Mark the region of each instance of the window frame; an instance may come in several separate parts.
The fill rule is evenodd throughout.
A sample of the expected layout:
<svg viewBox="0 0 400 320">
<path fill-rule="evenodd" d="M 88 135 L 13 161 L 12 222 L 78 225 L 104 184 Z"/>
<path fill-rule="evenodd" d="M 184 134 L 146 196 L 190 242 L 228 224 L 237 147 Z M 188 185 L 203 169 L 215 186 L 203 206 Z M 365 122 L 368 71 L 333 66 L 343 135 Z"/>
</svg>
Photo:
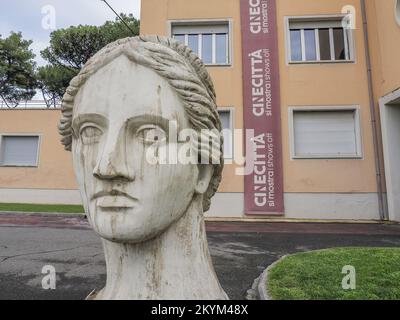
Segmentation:
<svg viewBox="0 0 400 320">
<path fill-rule="evenodd" d="M 284 16 L 285 30 L 286 58 L 287 65 L 306 64 L 310 64 L 355 63 L 356 52 L 355 51 L 355 39 L 353 30 L 344 28 L 344 37 L 345 53 L 348 57 L 348 59 L 342 60 L 333 60 L 335 53 L 333 42 L 333 31 L 336 27 L 332 26 L 327 28 L 327 25 L 341 22 L 346 16 L 345 14 L 338 14 L 334 15 L 324 15 L 302 16 Z M 305 52 L 304 31 L 305 27 L 301 30 L 302 50 L 302 61 L 292 61 L 291 56 L 291 42 L 290 29 L 291 23 L 295 23 L 299 24 L 303 23 L 308 24 L 313 24 L 312 30 L 313 29 L 329 28 L 330 40 L 331 60 L 320 60 L 319 42 L 319 38 L 317 37 L 317 33 L 315 30 L 316 48 L 316 54 L 317 60 L 305 60 Z"/>
<path fill-rule="evenodd" d="M 37 168 L 39 167 L 40 157 L 42 138 L 42 134 L 32 133 L 10 133 L 6 132 L 8 133 L 0 133 L 0 168 Z M 3 142 L 3 137 L 38 137 L 37 155 L 35 164 L 30 165 L 26 164 L 3 164 L 3 153 L 2 155 L 3 150 L 2 146 Z"/>
<path fill-rule="evenodd" d="M 290 156 L 291 160 L 324 160 L 328 159 L 337 160 L 364 160 L 363 149 L 363 143 L 361 125 L 361 109 L 359 105 L 345 105 L 343 106 L 293 106 L 289 107 L 289 112 L 288 116 L 289 124 L 289 134 Z M 355 127 L 356 151 L 355 155 L 323 154 L 296 155 L 295 135 L 294 116 L 295 112 L 325 112 L 339 111 L 353 111 L 354 113 Z"/>
<path fill-rule="evenodd" d="M 395 0 L 395 7 L 394 11 L 395 15 L 395 19 L 399 27 L 400 25 L 400 0 Z"/>
<path fill-rule="evenodd" d="M 173 27 L 177 26 L 186 27 L 203 27 L 221 25 L 227 25 L 228 29 L 227 44 L 227 63 L 203 63 L 207 67 L 233 67 L 233 23 L 232 19 L 226 19 L 188 19 L 172 20 L 168 20 L 167 23 L 168 36 L 172 38 L 173 36 Z M 216 45 L 216 34 L 213 34 L 212 38 L 213 46 L 213 54 L 212 52 L 213 61 L 216 57 L 215 49 Z M 202 41 L 202 37 L 199 33 L 199 56 L 201 59 Z M 185 34 L 185 42 L 187 43 L 188 38 L 188 34 Z"/>
<path fill-rule="evenodd" d="M 234 131 L 234 126 L 235 120 L 234 122 L 235 113 L 235 109 L 232 107 L 218 107 L 217 110 L 220 116 L 220 112 L 228 112 L 230 116 L 230 128 L 232 132 L 231 141 L 231 154 L 227 155 L 224 152 L 224 160 L 231 160 L 232 162 L 234 155 L 234 144 L 235 146 L 234 139 L 235 138 Z"/>
</svg>

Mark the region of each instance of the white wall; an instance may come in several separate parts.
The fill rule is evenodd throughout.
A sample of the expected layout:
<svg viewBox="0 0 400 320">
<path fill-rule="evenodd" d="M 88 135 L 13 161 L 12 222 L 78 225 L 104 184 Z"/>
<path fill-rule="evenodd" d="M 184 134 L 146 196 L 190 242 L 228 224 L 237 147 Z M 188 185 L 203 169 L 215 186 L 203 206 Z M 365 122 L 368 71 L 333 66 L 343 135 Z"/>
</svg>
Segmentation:
<svg viewBox="0 0 400 320">
<path fill-rule="evenodd" d="M 346 194 L 332 193 L 285 193 L 284 197 L 285 207 L 285 215 L 280 218 L 289 219 L 305 219 L 338 220 L 379 220 L 379 214 L 378 197 L 376 193 L 350 193 Z M 231 217 L 236 218 L 243 217 L 244 197 L 242 193 L 217 193 L 212 200 L 212 204 L 210 210 L 206 213 L 206 217 Z"/>
<path fill-rule="evenodd" d="M 44 204 L 69 204 L 78 205 L 82 204 L 81 198 L 80 194 L 78 190 L 66 190 L 44 189 L 6 189 L 0 188 L 0 203 L 21 203 Z"/>
<path fill-rule="evenodd" d="M 385 169 L 388 199 L 388 203 L 389 219 L 395 221 L 400 221 L 400 103 L 396 104 L 391 104 L 393 101 L 400 100 L 400 89 L 397 93 L 393 93 L 382 99 L 380 105 L 382 129 L 382 134 L 384 153 Z"/>
</svg>

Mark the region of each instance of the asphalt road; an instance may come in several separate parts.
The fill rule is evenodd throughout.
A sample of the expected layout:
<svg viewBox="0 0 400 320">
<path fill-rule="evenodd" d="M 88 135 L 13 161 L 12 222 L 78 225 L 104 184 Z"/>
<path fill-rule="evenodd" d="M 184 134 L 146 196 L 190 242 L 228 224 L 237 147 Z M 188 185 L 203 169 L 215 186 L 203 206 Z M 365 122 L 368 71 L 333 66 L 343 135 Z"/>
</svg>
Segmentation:
<svg viewBox="0 0 400 320">
<path fill-rule="evenodd" d="M 0 215 L 0 299 L 84 299 L 92 289 L 101 289 L 105 282 L 105 265 L 100 241 L 94 232 L 90 230 L 85 221 L 79 218 L 74 218 Z M 209 245 L 216 271 L 223 287 L 231 299 L 243 299 L 254 281 L 266 267 L 285 254 L 334 247 L 362 246 L 377 247 L 400 247 L 400 225 L 344 225 L 269 223 L 207 223 Z M 53 265 L 57 273 L 56 290 L 42 290 L 41 281 L 44 276 L 41 272 L 44 265 Z"/>
</svg>

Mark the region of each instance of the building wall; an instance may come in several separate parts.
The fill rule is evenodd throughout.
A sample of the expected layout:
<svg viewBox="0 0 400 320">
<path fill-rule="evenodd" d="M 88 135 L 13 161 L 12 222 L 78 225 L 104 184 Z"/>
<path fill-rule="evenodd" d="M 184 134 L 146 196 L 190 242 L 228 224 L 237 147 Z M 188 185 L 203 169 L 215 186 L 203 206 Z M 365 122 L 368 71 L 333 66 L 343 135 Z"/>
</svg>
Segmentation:
<svg viewBox="0 0 400 320">
<path fill-rule="evenodd" d="M 400 88 L 400 61 L 399 57 L 400 53 L 400 22 L 396 22 L 395 11 L 395 6 L 398 0 L 366 0 L 367 4 L 368 27 L 371 57 L 374 88 L 374 92 L 377 98 L 384 96 L 397 89 Z"/>
<path fill-rule="evenodd" d="M 368 93 L 368 85 L 361 9 L 359 0 L 335 0 L 325 1 L 303 0 L 278 0 L 277 5 L 278 35 L 280 61 L 281 93 L 281 111 L 286 217 L 317 217 L 334 218 L 343 218 L 343 214 L 338 214 L 335 206 L 341 210 L 347 211 L 347 215 L 359 218 L 378 218 L 377 201 L 377 191 L 374 156 Z M 169 35 L 169 20 L 214 19 L 231 19 L 233 27 L 233 67 L 209 67 L 208 69 L 215 83 L 219 106 L 233 106 L 235 110 L 235 128 L 243 128 L 242 112 L 243 108 L 241 53 L 240 0 L 205 0 L 201 1 L 175 0 L 142 0 L 141 34 L 154 34 Z M 289 125 L 289 108 L 299 106 L 346 106 L 355 104 L 360 110 L 363 158 L 355 160 L 292 160 L 290 156 Z M 354 5 L 358 23 L 354 31 L 355 51 L 355 63 L 330 63 L 291 65 L 286 60 L 286 32 L 285 17 L 294 16 L 335 15 L 341 13 L 343 6 Z M 218 192 L 226 193 L 226 198 L 231 198 L 228 202 L 235 203 L 236 212 L 243 210 L 243 197 L 234 193 L 243 191 L 243 177 L 234 175 L 234 166 L 227 165 L 225 169 L 223 183 Z M 369 208 L 374 208 L 363 216 L 361 205 L 358 210 L 354 207 L 362 202 L 370 203 Z M 212 215 L 222 211 L 223 200 L 220 207 L 216 203 Z M 341 206 L 342 195 L 347 195 L 346 205 Z M 359 200 L 366 196 L 369 201 Z M 296 211 L 300 205 L 304 207 Z"/>
<path fill-rule="evenodd" d="M 283 57 L 286 57 L 286 47 L 284 21 L 284 16 L 321 15 L 340 14 L 343 7 L 350 4 L 356 8 L 357 20 L 361 22 L 361 13 L 359 0 L 347 1 L 333 0 L 329 1 L 295 0 L 278 0 L 278 19 L 279 45 L 281 81 L 283 146 L 284 150 L 284 183 L 286 192 L 312 192 L 360 193 L 377 192 L 374 169 L 374 159 L 368 95 L 368 87 L 363 37 L 362 24 L 358 24 L 354 32 L 355 46 L 355 63 L 340 63 L 288 65 Z M 288 106 L 315 106 L 317 105 L 327 105 L 331 106 L 346 105 L 360 105 L 361 125 L 361 132 L 363 143 L 363 152 L 364 158 L 360 160 L 291 160 L 289 155 L 288 118 Z"/>
<path fill-rule="evenodd" d="M 327 193 L 332 192 L 343 193 L 350 192 L 369 193 L 377 191 L 374 170 L 374 159 L 369 108 L 367 75 L 364 48 L 363 32 L 361 22 L 355 32 L 356 59 L 354 63 L 288 65 L 286 59 L 285 16 L 321 15 L 340 14 L 345 5 L 355 5 L 358 20 L 362 21 L 359 0 L 336 0 L 324 1 L 302 0 L 278 0 L 277 6 L 281 84 L 281 98 L 283 152 L 284 166 L 284 188 L 286 193 Z M 358 160 L 290 160 L 288 108 L 294 106 L 334 106 L 336 105 L 356 105 L 360 107 L 364 159 Z M 141 34 L 155 34 L 168 35 L 168 20 L 232 18 L 233 28 L 233 67 L 208 67 L 209 71 L 215 84 L 219 106 L 234 106 L 236 128 L 243 128 L 242 111 L 243 98 L 242 87 L 240 11 L 240 0 L 207 0 L 199 1 L 177 0 L 142 0 Z M 219 192 L 243 192 L 243 178 L 234 175 L 233 166 L 228 165 L 225 169 L 223 183 Z M 157 18 L 153 17 L 157 10 Z"/>
<path fill-rule="evenodd" d="M 399 0 L 365 0 L 366 6 L 368 38 L 369 38 L 369 48 L 371 59 L 371 63 L 372 81 L 375 107 L 376 123 L 378 133 L 382 131 L 379 106 L 379 99 L 400 88 L 400 60 L 398 57 L 400 53 L 400 23 L 396 19 L 396 5 Z M 378 134 L 378 143 L 379 154 L 382 164 L 381 169 L 383 190 L 386 191 L 385 169 L 383 164 L 384 160 L 382 140 L 381 134 Z"/>
<path fill-rule="evenodd" d="M 400 95 L 400 40 L 400 1 L 396 0 L 366 0 L 367 6 L 368 30 L 371 56 L 374 96 L 378 131 L 383 133 L 379 138 L 379 146 L 382 162 L 384 182 L 384 186 L 387 190 L 388 200 L 388 219 L 400 221 L 400 189 L 398 181 L 400 174 L 398 168 L 398 163 L 400 162 L 399 143 L 400 122 L 396 121 L 400 118 L 400 101 L 398 98 Z"/>
<path fill-rule="evenodd" d="M 50 195 L 54 193 L 51 190 L 61 191 L 57 194 L 63 195 L 64 190 L 76 190 L 77 188 L 73 171 L 71 153 L 64 150 L 60 142 L 60 138 L 57 130 L 57 126 L 60 116 L 60 110 L 6 110 L 2 109 L 0 112 L 0 134 L 24 134 L 38 134 L 40 138 L 38 167 L 0 167 L 0 202 L 36 202 L 34 192 L 32 195 L 32 190 L 42 189 L 43 193 Z M 39 198 L 46 202 L 60 202 L 54 196 L 44 197 L 40 196 Z M 66 197 L 65 202 L 71 203 Z M 74 200 L 79 202 L 79 197 Z"/>
</svg>

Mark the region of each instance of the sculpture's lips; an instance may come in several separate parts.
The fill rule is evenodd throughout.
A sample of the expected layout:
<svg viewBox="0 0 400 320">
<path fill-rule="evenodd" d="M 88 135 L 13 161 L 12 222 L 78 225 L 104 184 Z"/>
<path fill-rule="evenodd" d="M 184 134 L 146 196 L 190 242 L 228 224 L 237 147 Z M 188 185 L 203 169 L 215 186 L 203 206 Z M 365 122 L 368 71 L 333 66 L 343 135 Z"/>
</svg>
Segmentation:
<svg viewBox="0 0 400 320">
<path fill-rule="evenodd" d="M 119 208 L 130 208 L 134 207 L 137 202 L 137 200 L 124 192 L 116 190 L 109 191 L 111 192 L 105 191 L 101 191 L 95 194 L 92 198 L 93 201 L 97 198 L 96 205 L 102 208 L 118 209 Z"/>
<path fill-rule="evenodd" d="M 116 208 L 114 209 L 123 208 L 131 208 L 135 206 L 136 201 L 135 201 L 124 196 L 102 196 L 104 197 L 99 197 L 97 201 L 97 205 L 98 207 L 107 209 L 107 208 L 111 209 Z"/>
</svg>

